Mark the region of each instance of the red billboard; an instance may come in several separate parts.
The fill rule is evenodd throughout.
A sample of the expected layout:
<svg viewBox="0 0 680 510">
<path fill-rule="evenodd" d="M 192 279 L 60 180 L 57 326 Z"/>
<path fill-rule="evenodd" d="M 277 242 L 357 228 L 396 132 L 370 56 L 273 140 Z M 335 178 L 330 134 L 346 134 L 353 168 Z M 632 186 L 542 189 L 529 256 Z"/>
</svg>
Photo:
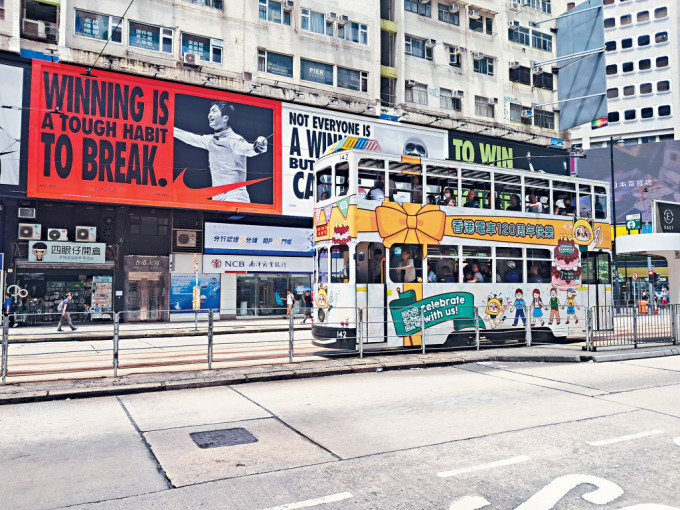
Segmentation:
<svg viewBox="0 0 680 510">
<path fill-rule="evenodd" d="M 113 203 L 277 214 L 281 214 L 281 104 L 275 101 L 157 80 L 96 70 L 89 75 L 80 67 L 33 61 L 29 146 L 28 197 Z"/>
</svg>

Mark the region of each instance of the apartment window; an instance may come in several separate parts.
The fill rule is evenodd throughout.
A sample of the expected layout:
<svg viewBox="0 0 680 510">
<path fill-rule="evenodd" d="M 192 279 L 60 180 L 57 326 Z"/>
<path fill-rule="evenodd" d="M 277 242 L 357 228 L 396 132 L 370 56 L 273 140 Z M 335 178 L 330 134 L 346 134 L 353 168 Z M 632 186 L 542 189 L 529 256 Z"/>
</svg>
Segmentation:
<svg viewBox="0 0 680 510">
<path fill-rule="evenodd" d="M 617 112 L 609 112 L 608 115 L 608 122 L 610 123 L 614 123 L 619 122 L 620 118 L 620 116 L 619 112 L 615 111 Z"/>
<path fill-rule="evenodd" d="M 405 36 L 405 51 L 406 55 L 408 55 L 429 60 L 433 59 L 432 53 L 432 49 L 427 47 L 427 41 L 423 39 L 420 39 L 409 36 Z"/>
<path fill-rule="evenodd" d="M 613 75 L 617 74 L 618 70 L 617 69 L 617 65 L 615 64 L 611 64 L 606 66 L 606 74 L 609 75 Z"/>
<path fill-rule="evenodd" d="M 635 120 L 636 118 L 636 110 L 634 109 L 624 110 L 624 120 Z"/>
<path fill-rule="evenodd" d="M 462 103 L 460 98 L 454 97 L 454 94 L 452 90 L 441 88 L 440 91 L 440 107 L 446 109 L 458 111 L 462 111 Z"/>
<path fill-rule="evenodd" d="M 367 92 L 368 86 L 368 73 L 340 67 L 337 67 L 337 86 L 339 87 L 357 91 Z"/>
<path fill-rule="evenodd" d="M 474 59 L 474 72 L 485 74 L 489 76 L 494 76 L 494 58 L 485 56 L 480 59 Z"/>
<path fill-rule="evenodd" d="M 654 14 L 655 19 L 659 19 L 664 18 L 667 16 L 667 7 L 662 7 L 655 9 Z"/>
<path fill-rule="evenodd" d="M 651 40 L 650 35 L 640 35 L 642 36 L 638 36 L 637 42 L 638 46 L 646 46 L 650 44 Z"/>
<path fill-rule="evenodd" d="M 509 73 L 509 80 L 512 82 L 519 83 L 530 86 L 531 84 L 531 75 L 530 68 L 521 66 L 516 69 L 510 68 Z"/>
<path fill-rule="evenodd" d="M 430 1 L 414 0 L 405 0 L 404 6 L 406 11 L 412 12 L 424 16 L 431 17 L 431 10 Z"/>
<path fill-rule="evenodd" d="M 338 26 L 337 37 L 348 41 L 368 45 L 368 32 L 367 25 L 354 22 L 349 22 L 343 26 Z"/>
<path fill-rule="evenodd" d="M 674 134 L 670 133 L 672 134 L 668 134 L 660 135 L 658 136 L 658 140 L 659 142 L 666 141 L 672 141 L 676 138 L 674 138 Z"/>
<path fill-rule="evenodd" d="M 76 8 L 75 25 L 75 34 L 101 40 L 108 40 L 111 35 L 111 42 L 122 43 L 122 27 L 121 18 L 117 17 L 80 10 Z"/>
<path fill-rule="evenodd" d="M 619 96 L 619 92 L 618 88 L 611 88 L 607 89 L 607 98 L 612 99 L 618 98 Z"/>
<path fill-rule="evenodd" d="M 200 60 L 217 63 L 222 63 L 222 40 L 209 38 L 183 33 L 182 36 L 182 54 L 195 54 L 199 56 Z"/>
<path fill-rule="evenodd" d="M 274 0 L 259 0 L 259 19 L 289 26 L 291 23 L 291 12 L 284 10 L 282 3 Z"/>
<path fill-rule="evenodd" d="M 543 111 L 545 110 L 534 109 L 534 125 L 538 127 L 551 130 L 555 129 L 555 116 L 553 112 Z"/>
<path fill-rule="evenodd" d="M 668 32 L 664 31 L 655 34 L 655 43 L 659 44 L 668 42 Z"/>
<path fill-rule="evenodd" d="M 408 84 L 406 88 L 406 92 L 405 97 L 407 102 L 426 105 L 428 102 L 428 94 L 427 85 L 423 84 L 416 84 L 414 85 Z"/>
<path fill-rule="evenodd" d="M 656 136 L 644 136 L 640 138 L 640 143 L 644 144 L 647 143 L 655 143 L 657 140 Z"/>
<path fill-rule="evenodd" d="M 647 11 L 641 11 L 637 13 L 636 19 L 638 23 L 645 22 L 649 20 L 649 12 Z"/>
<path fill-rule="evenodd" d="M 657 82 L 657 92 L 666 92 L 670 90 L 670 83 L 668 80 L 665 80 Z"/>
<path fill-rule="evenodd" d="M 633 44 L 633 39 L 631 38 L 621 39 L 621 48 L 623 49 L 627 49 L 632 48 Z"/>
<path fill-rule="evenodd" d="M 447 23 L 459 26 L 460 21 L 459 12 L 451 10 L 449 5 L 440 3 L 438 5 L 438 20 Z"/>
<path fill-rule="evenodd" d="M 633 72 L 634 70 L 634 63 L 632 62 L 624 62 L 621 67 L 623 73 Z"/>
<path fill-rule="evenodd" d="M 604 20 L 604 28 L 614 28 L 616 24 L 615 19 L 616 18 L 608 18 Z"/>
<path fill-rule="evenodd" d="M 550 14 L 551 12 L 551 0 L 531 0 L 531 6 L 533 9 L 540 10 L 543 12 Z"/>
<path fill-rule="evenodd" d="M 630 25 L 632 22 L 632 15 L 630 14 L 625 14 L 627 15 L 622 15 L 620 18 L 620 25 L 623 26 Z"/>
<path fill-rule="evenodd" d="M 494 110 L 495 103 L 486 97 L 480 96 L 475 96 L 475 113 L 476 115 L 490 118 L 494 118 L 495 108 Z"/>
<path fill-rule="evenodd" d="M 656 57 L 656 67 L 659 68 L 667 67 L 669 64 L 669 60 L 667 56 Z"/>
<path fill-rule="evenodd" d="M 5 5 L 4 0 L 0 0 L 0 20 L 4 20 L 5 18 Z"/>
<path fill-rule="evenodd" d="M 671 106 L 669 105 L 663 105 L 658 107 L 658 115 L 659 117 L 663 117 L 670 116 L 671 114 Z"/>
<path fill-rule="evenodd" d="M 329 64 L 322 63 L 304 59 L 300 59 L 300 76 L 302 80 L 309 81 L 332 86 L 334 82 L 333 77 L 334 66 Z"/>
<path fill-rule="evenodd" d="M 510 121 L 512 122 L 521 123 L 527 125 L 531 125 L 531 118 L 527 117 L 523 117 L 522 114 L 525 110 L 526 111 L 531 109 L 518 104 L 514 104 L 510 103 Z"/>
<path fill-rule="evenodd" d="M 258 49 L 258 72 L 265 72 L 282 76 L 289 77 L 293 77 L 293 57 L 291 56 L 275 53 L 261 49 Z"/>
<path fill-rule="evenodd" d="M 639 87 L 639 93 L 642 95 L 647 94 L 651 94 L 653 91 L 652 84 L 650 83 L 641 83 Z"/>
<path fill-rule="evenodd" d="M 647 108 L 642 108 L 640 112 L 640 115 L 642 119 L 648 119 L 653 117 L 654 115 L 654 109 L 651 107 L 645 107 Z"/>
<path fill-rule="evenodd" d="M 489 35 L 493 35 L 493 18 L 489 17 L 481 16 L 477 19 L 469 18 L 469 29 L 474 31 L 483 33 L 484 32 Z"/>
<path fill-rule="evenodd" d="M 128 40 L 130 46 L 136 47 L 144 49 L 171 54 L 173 53 L 174 30 L 171 28 L 167 28 L 130 21 L 129 26 Z"/>
<path fill-rule="evenodd" d="M 458 51 L 458 48 L 449 46 L 448 48 L 449 56 L 449 65 L 456 67 L 461 67 L 461 55 Z"/>
<path fill-rule="evenodd" d="M 616 41 L 609 41 L 605 43 L 605 50 L 609 52 L 610 51 L 614 51 L 617 49 L 617 45 Z"/>
<path fill-rule="evenodd" d="M 304 30 L 323 35 L 333 36 L 333 23 L 326 23 L 326 18 L 324 14 L 306 9 L 301 9 L 301 28 Z"/>
<path fill-rule="evenodd" d="M 643 71 L 651 69 L 651 60 L 649 59 L 643 59 L 638 62 L 638 67 L 640 71 Z"/>
<path fill-rule="evenodd" d="M 634 85 L 631 85 L 623 87 L 623 96 L 627 97 L 635 95 L 635 87 Z"/>
<path fill-rule="evenodd" d="M 613 5 L 615 0 L 604 0 L 603 3 L 605 5 Z"/>
<path fill-rule="evenodd" d="M 548 90 L 553 90 L 553 74 L 544 72 L 542 73 L 534 74 L 534 87 L 540 88 Z"/>
<path fill-rule="evenodd" d="M 524 27 L 515 26 L 508 29 L 508 39 L 513 42 L 524 45 L 529 46 L 531 42 L 530 37 L 530 33 L 529 29 Z"/>
<path fill-rule="evenodd" d="M 538 49 L 545 51 L 552 52 L 552 36 L 550 35 L 535 31 L 532 31 L 532 47 Z"/>
</svg>

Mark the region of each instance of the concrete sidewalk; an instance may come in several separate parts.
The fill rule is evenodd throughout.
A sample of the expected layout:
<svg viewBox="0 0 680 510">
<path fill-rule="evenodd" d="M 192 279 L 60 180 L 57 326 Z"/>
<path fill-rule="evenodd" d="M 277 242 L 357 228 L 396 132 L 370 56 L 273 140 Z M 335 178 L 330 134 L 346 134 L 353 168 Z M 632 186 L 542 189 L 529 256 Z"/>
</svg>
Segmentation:
<svg viewBox="0 0 680 510">
<path fill-rule="evenodd" d="M 423 355 L 419 353 L 405 353 L 369 355 L 362 359 L 357 356 L 287 364 L 253 366 L 211 370 L 142 373 L 113 378 L 78 379 L 20 383 L 0 387 L 0 405 L 15 403 L 73 398 L 83 398 L 247 383 L 256 382 L 390 370 L 421 369 L 432 367 L 452 366 L 467 363 L 515 362 L 541 362 L 562 363 L 622 361 L 626 360 L 679 355 L 680 346 L 668 345 L 649 345 L 637 348 L 620 348 L 592 353 L 583 351 L 580 344 L 526 346 L 484 349 L 479 351 L 456 351 L 434 352 Z"/>
</svg>

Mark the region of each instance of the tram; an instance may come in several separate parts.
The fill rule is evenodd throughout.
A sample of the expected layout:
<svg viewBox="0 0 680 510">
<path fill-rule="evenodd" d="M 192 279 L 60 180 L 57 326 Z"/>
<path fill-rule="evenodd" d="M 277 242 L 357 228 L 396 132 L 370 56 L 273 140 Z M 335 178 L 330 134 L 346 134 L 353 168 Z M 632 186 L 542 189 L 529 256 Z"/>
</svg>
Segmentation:
<svg viewBox="0 0 680 510">
<path fill-rule="evenodd" d="M 555 340 L 584 335 L 586 306 L 612 304 L 610 190 L 606 182 L 515 169 L 382 153 L 378 141 L 348 136 L 335 144 L 314 164 L 314 303 L 312 331 L 315 345 L 354 351 L 362 341 L 364 349 L 426 345 L 459 345 L 479 328 L 486 337 L 523 339 L 527 320 L 534 331 Z"/>
</svg>

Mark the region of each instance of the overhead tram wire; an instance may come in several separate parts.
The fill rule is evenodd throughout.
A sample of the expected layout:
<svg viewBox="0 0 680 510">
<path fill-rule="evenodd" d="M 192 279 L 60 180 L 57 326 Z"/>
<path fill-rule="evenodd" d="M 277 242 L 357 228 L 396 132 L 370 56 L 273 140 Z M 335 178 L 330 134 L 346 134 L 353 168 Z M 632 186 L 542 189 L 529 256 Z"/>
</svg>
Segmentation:
<svg viewBox="0 0 680 510">
<path fill-rule="evenodd" d="M 105 44 L 97 56 L 95 60 L 91 66 L 87 67 L 85 74 L 87 76 L 92 76 L 92 71 L 99 59 L 102 55 L 108 44 L 111 40 L 114 34 L 120 27 L 128 11 L 133 4 L 134 0 L 130 0 L 128 5 L 121 17 L 119 17 L 119 21 L 111 32 Z"/>
</svg>

